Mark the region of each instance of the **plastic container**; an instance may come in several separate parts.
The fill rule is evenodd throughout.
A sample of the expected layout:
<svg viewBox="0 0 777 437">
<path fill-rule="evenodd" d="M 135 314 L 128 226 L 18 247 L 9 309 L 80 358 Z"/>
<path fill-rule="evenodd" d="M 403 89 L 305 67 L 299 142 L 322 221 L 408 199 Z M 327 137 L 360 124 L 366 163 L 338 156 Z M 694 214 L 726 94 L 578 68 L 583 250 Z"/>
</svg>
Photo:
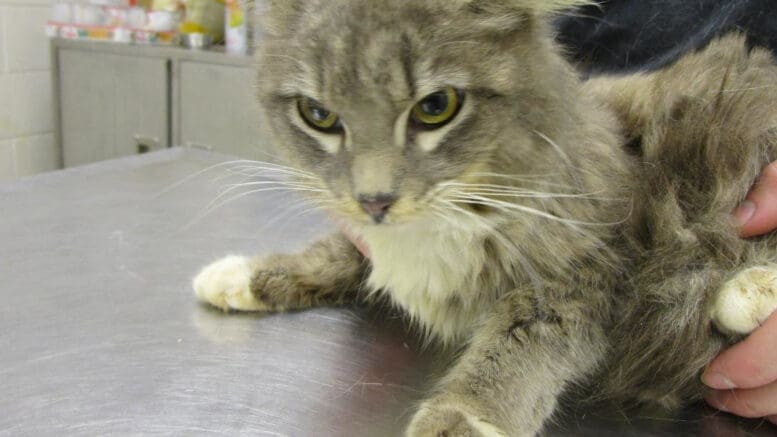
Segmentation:
<svg viewBox="0 0 777 437">
<path fill-rule="evenodd" d="M 224 37 L 225 11 L 224 0 L 187 0 L 186 5 L 186 16 L 184 21 L 180 28 L 182 33 L 206 33 L 211 36 L 213 43 L 219 43 L 223 41 Z"/>
<path fill-rule="evenodd" d="M 104 10 L 101 6 L 87 3 L 76 3 L 73 8 L 73 21 L 75 24 L 87 26 L 102 26 L 105 22 L 105 15 Z"/>
<path fill-rule="evenodd" d="M 248 53 L 249 45 L 249 26 L 248 19 L 249 17 L 247 0 L 225 0 L 225 39 L 227 52 L 238 54 L 244 54 Z"/>
<path fill-rule="evenodd" d="M 153 11 L 148 13 L 148 20 L 147 29 L 158 32 L 170 32 L 175 30 L 179 25 L 178 21 L 179 17 L 177 12 L 164 11 Z"/>
</svg>

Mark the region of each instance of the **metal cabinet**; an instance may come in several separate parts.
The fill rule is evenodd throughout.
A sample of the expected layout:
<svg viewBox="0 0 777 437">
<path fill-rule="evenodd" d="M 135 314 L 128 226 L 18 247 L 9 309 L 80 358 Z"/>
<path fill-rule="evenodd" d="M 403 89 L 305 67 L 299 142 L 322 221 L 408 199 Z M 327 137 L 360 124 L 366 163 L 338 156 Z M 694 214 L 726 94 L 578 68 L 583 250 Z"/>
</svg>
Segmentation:
<svg viewBox="0 0 777 437">
<path fill-rule="evenodd" d="M 170 60 L 162 58 L 147 58 L 78 50 L 64 49 L 59 52 L 59 88 L 61 143 L 66 167 L 134 154 L 170 146 L 169 73 Z"/>
<path fill-rule="evenodd" d="M 262 136 L 262 124 L 254 91 L 256 69 L 252 58 L 211 51 L 190 51 L 175 47 L 159 47 L 54 39 L 52 43 L 52 56 L 57 136 L 63 152 L 65 166 L 69 167 L 174 146 L 190 146 L 208 149 L 249 159 L 273 161 L 273 152 Z"/>
<path fill-rule="evenodd" d="M 193 61 L 182 61 L 180 65 L 179 78 L 179 137 L 183 145 L 202 147 L 245 158 L 260 160 L 273 160 L 272 153 L 262 139 L 262 120 L 260 116 L 254 86 L 256 72 L 254 68 L 215 64 Z"/>
</svg>

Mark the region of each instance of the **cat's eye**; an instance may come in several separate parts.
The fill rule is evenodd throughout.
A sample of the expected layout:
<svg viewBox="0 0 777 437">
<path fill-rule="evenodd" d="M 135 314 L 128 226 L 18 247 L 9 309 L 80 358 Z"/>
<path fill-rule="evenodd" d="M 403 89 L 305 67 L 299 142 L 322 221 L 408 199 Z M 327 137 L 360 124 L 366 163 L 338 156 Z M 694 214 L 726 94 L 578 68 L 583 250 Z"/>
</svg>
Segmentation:
<svg viewBox="0 0 777 437">
<path fill-rule="evenodd" d="M 451 87 L 447 87 L 446 89 L 430 94 L 417 103 L 412 110 L 411 117 L 412 121 L 424 128 L 429 129 L 435 129 L 443 126 L 455 118 L 461 108 L 463 101 L 463 93 L 455 88 Z"/>
<path fill-rule="evenodd" d="M 313 128 L 325 132 L 333 132 L 341 129 L 341 123 L 338 115 L 327 109 L 315 100 L 308 98 L 300 98 L 298 101 L 298 109 L 301 116 L 305 122 Z"/>
</svg>

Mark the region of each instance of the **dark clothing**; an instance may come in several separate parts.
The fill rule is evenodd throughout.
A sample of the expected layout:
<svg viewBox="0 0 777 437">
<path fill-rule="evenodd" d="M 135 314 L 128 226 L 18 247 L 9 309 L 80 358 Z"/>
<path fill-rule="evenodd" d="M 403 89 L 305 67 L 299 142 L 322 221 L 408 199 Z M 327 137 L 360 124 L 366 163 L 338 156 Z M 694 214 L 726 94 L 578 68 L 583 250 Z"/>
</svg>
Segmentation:
<svg viewBox="0 0 777 437">
<path fill-rule="evenodd" d="M 688 51 L 702 48 L 714 38 L 735 31 L 747 34 L 750 45 L 765 46 L 777 54 L 777 0 L 610 0 L 601 2 L 601 7 L 586 7 L 574 15 L 563 17 L 558 20 L 559 39 L 570 51 L 571 60 L 590 72 L 612 72 L 656 69 L 669 64 Z"/>
</svg>

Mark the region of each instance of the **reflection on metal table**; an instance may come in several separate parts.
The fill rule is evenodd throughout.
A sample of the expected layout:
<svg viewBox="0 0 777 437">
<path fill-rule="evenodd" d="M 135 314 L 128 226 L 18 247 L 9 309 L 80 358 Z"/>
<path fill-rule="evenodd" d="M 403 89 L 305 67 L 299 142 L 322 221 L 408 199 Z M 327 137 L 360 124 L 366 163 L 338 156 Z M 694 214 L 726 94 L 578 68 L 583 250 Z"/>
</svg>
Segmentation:
<svg viewBox="0 0 777 437">
<path fill-rule="evenodd" d="M 295 212 L 287 194 L 264 192 L 236 199 L 201 217 L 201 213 L 224 185 L 225 167 L 212 165 L 232 158 L 196 150 L 174 149 L 52 173 L 0 186 L 0 420 L 0 435 L 148 435 L 398 436 L 446 359 L 431 350 L 422 352 L 416 337 L 398 318 L 371 313 L 360 308 L 324 309 L 277 315 L 225 314 L 195 302 L 189 279 L 205 264 L 229 253 L 251 254 L 297 250 L 333 229 L 321 215 Z M 628 419 L 568 410 L 547 435 L 772 435 L 775 428 L 757 421 L 744 421 L 700 407 L 675 420 Z"/>
</svg>

